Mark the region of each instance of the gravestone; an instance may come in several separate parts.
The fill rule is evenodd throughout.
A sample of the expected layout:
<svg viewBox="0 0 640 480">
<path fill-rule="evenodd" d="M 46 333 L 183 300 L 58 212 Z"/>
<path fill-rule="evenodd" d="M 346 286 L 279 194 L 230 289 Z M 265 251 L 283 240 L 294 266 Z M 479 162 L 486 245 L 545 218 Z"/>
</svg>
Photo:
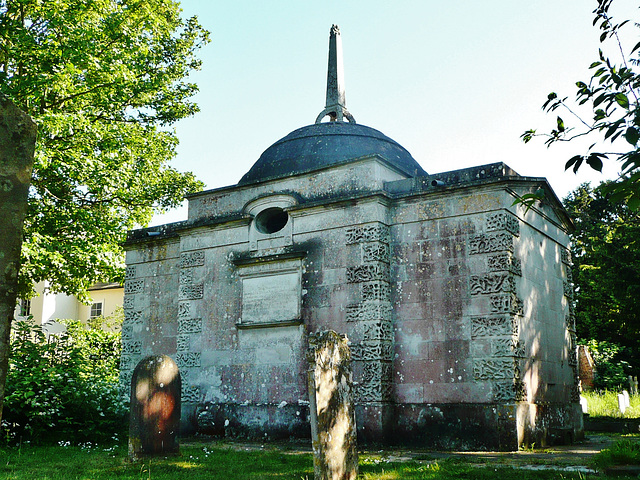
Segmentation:
<svg viewBox="0 0 640 480">
<path fill-rule="evenodd" d="M 131 409 L 129 443 L 129 455 L 131 459 L 146 456 L 175 454 L 179 452 L 178 436 L 181 410 L 181 378 L 177 365 L 170 357 L 163 355 L 154 355 L 145 358 L 139 362 L 134 371 L 131 386 Z"/>
<path fill-rule="evenodd" d="M 310 335 L 308 358 L 310 363 L 309 376 L 309 393 L 312 440 L 314 456 L 314 480 L 351 480 L 357 478 L 358 468 L 358 461 L 355 417 L 352 396 L 352 384 L 351 357 L 346 336 L 340 335 L 331 330 Z"/>
<path fill-rule="evenodd" d="M 578 348 L 578 355 L 579 375 L 580 383 L 582 390 L 587 391 L 593 390 L 595 375 L 595 364 L 587 346 L 581 344 Z"/>
<path fill-rule="evenodd" d="M 2 221 L 0 225 L 0 420 L 2 416 L 2 408 L 4 396 L 4 386 L 8 370 L 9 339 L 14 310 L 16 304 L 18 275 L 22 240 L 23 224 L 27 208 L 28 191 L 30 184 L 36 138 L 36 124 L 29 116 L 20 110 L 10 101 L 4 95 L 0 95 L 0 217 Z"/>
<path fill-rule="evenodd" d="M 634 395 L 638 395 L 638 379 L 636 375 L 636 377 L 629 375 L 628 377 L 630 394 Z"/>
<path fill-rule="evenodd" d="M 618 407 L 621 414 L 624 414 L 627 408 L 627 403 L 624 395 L 622 394 L 618 394 L 617 397 L 618 403 Z"/>
</svg>

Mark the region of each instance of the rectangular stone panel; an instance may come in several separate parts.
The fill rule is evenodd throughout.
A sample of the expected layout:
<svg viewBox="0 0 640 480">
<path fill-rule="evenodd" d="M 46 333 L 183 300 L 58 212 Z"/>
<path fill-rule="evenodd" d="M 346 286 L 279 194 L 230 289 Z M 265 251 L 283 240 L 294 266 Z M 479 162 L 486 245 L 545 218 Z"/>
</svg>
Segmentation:
<svg viewBox="0 0 640 480">
<path fill-rule="evenodd" d="M 390 302 L 378 302 L 368 301 L 360 304 L 348 305 L 346 308 L 346 321 L 350 322 L 359 321 L 369 321 L 386 319 L 390 318 L 392 309 Z"/>
<path fill-rule="evenodd" d="M 488 256 L 487 260 L 489 271 L 493 272 L 506 271 L 518 276 L 522 275 L 521 261 L 518 258 L 514 257 L 512 253 L 506 252 Z"/>
<path fill-rule="evenodd" d="M 510 380 L 514 379 L 516 368 L 514 360 L 509 358 L 505 358 L 503 359 L 476 359 L 473 366 L 474 374 L 474 378 L 477 380 Z"/>
<path fill-rule="evenodd" d="M 389 266 L 379 262 L 368 264 L 355 266 L 347 268 L 347 283 L 354 283 L 378 281 L 389 281 Z"/>
<path fill-rule="evenodd" d="M 514 294 L 508 294 L 491 295 L 490 302 L 491 313 L 498 313 L 523 314 L 523 301 Z"/>
<path fill-rule="evenodd" d="M 478 275 L 472 275 L 470 278 L 470 291 L 471 295 L 488 294 L 515 292 L 515 280 L 510 273 L 488 273 L 490 274 Z"/>
<path fill-rule="evenodd" d="M 262 276 L 243 278 L 242 311 L 242 323 L 267 323 L 300 319 L 301 285 L 300 273 L 295 271 Z"/>
<path fill-rule="evenodd" d="M 346 243 L 347 245 L 356 243 L 378 241 L 388 243 L 390 238 L 389 233 L 389 226 L 377 223 L 376 224 L 372 224 L 353 227 L 347 229 L 346 234 Z"/>
<path fill-rule="evenodd" d="M 179 286 L 179 300 L 194 300 L 203 298 L 204 288 L 204 284 L 184 284 Z"/>
<path fill-rule="evenodd" d="M 510 233 L 495 233 L 493 234 L 482 234 L 470 236 L 468 246 L 469 254 L 476 254 L 493 253 L 503 251 L 513 252 L 514 248 L 513 241 L 513 235 Z"/>
<path fill-rule="evenodd" d="M 129 295 L 141 293 L 144 291 L 144 282 L 143 278 L 138 280 L 129 280 L 125 281 L 124 292 L 125 295 Z"/>
<path fill-rule="evenodd" d="M 180 260 L 180 268 L 199 266 L 203 266 L 205 262 L 205 252 L 202 250 L 198 250 L 200 251 L 186 252 L 181 253 Z"/>
<path fill-rule="evenodd" d="M 519 220 L 511 214 L 506 212 L 500 212 L 498 213 L 494 213 L 487 215 L 486 222 L 487 231 L 505 230 L 516 236 L 520 236 Z"/>
<path fill-rule="evenodd" d="M 389 249 L 389 245 L 384 243 L 378 242 L 371 242 L 362 244 L 362 257 L 364 263 L 373 262 L 379 261 L 387 264 L 390 262 Z"/>
</svg>

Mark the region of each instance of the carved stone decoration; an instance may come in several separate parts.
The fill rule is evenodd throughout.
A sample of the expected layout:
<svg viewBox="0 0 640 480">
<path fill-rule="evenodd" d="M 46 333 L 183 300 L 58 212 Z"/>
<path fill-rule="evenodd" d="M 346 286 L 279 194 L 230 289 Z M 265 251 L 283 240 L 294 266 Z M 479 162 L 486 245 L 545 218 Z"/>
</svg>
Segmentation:
<svg viewBox="0 0 640 480">
<path fill-rule="evenodd" d="M 189 385 L 183 384 L 181 391 L 181 399 L 183 403 L 189 403 L 198 404 L 201 400 L 201 394 L 200 387 L 196 385 Z"/>
<path fill-rule="evenodd" d="M 514 248 L 513 235 L 509 233 L 499 233 L 495 234 L 484 234 L 474 235 L 469 238 L 469 254 L 476 254 L 493 253 L 502 251 L 513 252 Z"/>
<path fill-rule="evenodd" d="M 191 304 L 188 302 L 179 302 L 178 305 L 178 318 L 186 318 L 190 316 Z"/>
<path fill-rule="evenodd" d="M 512 358 L 489 358 L 487 359 L 476 359 L 473 366 L 474 376 L 475 380 L 512 380 L 517 377 L 517 366 Z"/>
<path fill-rule="evenodd" d="M 392 307 L 389 302 L 368 302 L 354 305 L 348 305 L 346 308 L 346 322 L 363 321 L 369 321 L 387 319 L 391 317 Z"/>
<path fill-rule="evenodd" d="M 124 319 L 123 323 L 127 325 L 142 325 L 143 312 L 138 310 L 125 310 L 124 315 Z"/>
<path fill-rule="evenodd" d="M 203 298 L 204 290 L 204 284 L 188 284 L 184 285 L 179 285 L 179 300 L 192 300 L 199 299 Z"/>
<path fill-rule="evenodd" d="M 525 349 L 523 343 L 515 338 L 498 338 L 491 341 L 491 355 L 494 357 L 516 357 L 523 358 L 525 355 Z"/>
<path fill-rule="evenodd" d="M 391 341 L 364 341 L 357 344 L 352 344 L 351 351 L 352 359 L 358 361 L 367 361 L 378 360 L 391 361 L 393 357 L 393 346 Z"/>
<path fill-rule="evenodd" d="M 493 399 L 497 402 L 504 402 L 508 403 L 513 401 L 520 402 L 527 401 L 527 391 L 524 382 L 518 381 L 513 381 L 511 382 L 494 382 L 492 385 Z"/>
<path fill-rule="evenodd" d="M 346 244 L 348 245 L 358 243 L 380 241 L 378 242 L 388 243 L 390 238 L 389 227 L 382 224 L 377 223 L 368 225 L 348 228 L 346 232 Z"/>
<path fill-rule="evenodd" d="M 137 364 L 136 357 L 128 355 L 121 355 L 120 362 L 120 370 L 123 371 L 132 370 L 134 369 L 136 364 Z"/>
<path fill-rule="evenodd" d="M 376 383 L 368 383 L 360 382 L 355 387 L 355 396 L 358 402 L 387 402 L 391 400 L 393 391 L 392 382 Z"/>
<path fill-rule="evenodd" d="M 181 253 L 180 262 L 180 267 L 182 268 L 199 266 L 203 266 L 205 263 L 205 252 L 201 250 L 198 251 L 186 252 Z"/>
<path fill-rule="evenodd" d="M 504 252 L 488 256 L 488 267 L 489 271 L 493 272 L 506 271 L 518 276 L 522 276 L 521 261 L 510 253 Z"/>
<path fill-rule="evenodd" d="M 347 338 L 331 331 L 310 335 L 308 355 L 309 365 L 308 379 L 312 443 L 314 455 L 314 478 L 318 479 L 355 480 L 358 472 L 357 433 L 356 429 L 351 366 L 351 360 Z"/>
<path fill-rule="evenodd" d="M 202 318 L 185 318 L 183 317 L 178 319 L 178 333 L 183 334 L 200 333 L 202 330 Z"/>
<path fill-rule="evenodd" d="M 507 231 L 516 237 L 520 235 L 520 229 L 519 220 L 510 213 L 502 212 L 494 213 L 488 215 L 486 219 L 486 225 L 487 231 L 503 230 Z"/>
<path fill-rule="evenodd" d="M 143 278 L 138 280 L 129 280 L 125 281 L 124 290 L 124 295 L 130 295 L 134 294 L 143 293 L 144 289 L 144 282 Z"/>
<path fill-rule="evenodd" d="M 363 336 L 365 341 L 376 341 L 389 340 L 393 338 L 393 326 L 389 321 L 385 320 L 377 320 L 379 321 L 367 322 L 362 322 L 363 330 Z"/>
<path fill-rule="evenodd" d="M 568 331 L 572 333 L 576 333 L 576 328 L 575 317 L 570 314 L 566 314 L 568 315 L 565 315 L 565 325 Z"/>
<path fill-rule="evenodd" d="M 180 334 L 176 336 L 177 344 L 176 348 L 177 352 L 187 352 L 190 350 L 191 346 L 191 341 L 190 343 L 191 338 L 190 335 L 186 334 Z"/>
<path fill-rule="evenodd" d="M 182 269 L 180 270 L 180 274 L 179 281 L 180 285 L 185 285 L 193 283 L 193 269 L 191 268 L 185 268 L 187 269 Z"/>
<path fill-rule="evenodd" d="M 573 300 L 574 294 L 573 284 L 567 281 L 563 281 L 563 290 L 564 296 L 568 298 L 569 300 Z"/>
<path fill-rule="evenodd" d="M 131 266 L 127 266 L 125 270 L 125 280 L 127 280 L 132 279 L 136 277 L 136 266 L 134 265 L 129 265 Z"/>
<path fill-rule="evenodd" d="M 383 282 L 372 282 L 370 283 L 363 283 L 361 286 L 361 290 L 362 300 L 366 302 L 369 301 L 373 301 L 377 300 L 382 301 L 390 301 L 390 284 Z"/>
<path fill-rule="evenodd" d="M 483 316 L 481 317 L 472 317 L 471 332 L 471 337 L 502 336 L 500 335 L 518 336 L 519 332 L 519 324 L 516 318 L 512 316 Z"/>
<path fill-rule="evenodd" d="M 389 253 L 389 245 L 384 243 L 374 242 L 376 243 L 366 243 L 362 244 L 362 255 L 364 263 L 371 262 L 378 262 L 388 263 L 390 262 Z"/>
<path fill-rule="evenodd" d="M 180 368 L 197 367 L 201 367 L 201 352 L 181 352 L 176 355 L 176 362 Z"/>
<path fill-rule="evenodd" d="M 490 296 L 490 305 L 492 313 L 505 313 L 522 315 L 523 311 L 523 301 L 514 294 L 499 294 Z"/>
<path fill-rule="evenodd" d="M 124 343 L 123 342 L 122 353 L 124 355 L 131 355 L 140 354 L 142 349 L 142 342 L 138 340 L 134 340 L 136 341 L 131 341 Z"/>
<path fill-rule="evenodd" d="M 561 262 L 568 266 L 572 266 L 571 255 L 569 251 L 569 250 L 562 248 L 560 252 L 561 254 Z"/>
<path fill-rule="evenodd" d="M 131 325 L 123 324 L 121 328 L 121 339 L 124 341 L 128 341 L 133 339 L 133 326 Z"/>
<path fill-rule="evenodd" d="M 123 303 L 123 309 L 125 309 L 125 310 L 134 308 L 135 300 L 136 299 L 132 296 L 124 296 Z"/>
<path fill-rule="evenodd" d="M 490 273 L 492 274 L 478 275 L 472 275 L 470 278 L 470 291 L 471 295 L 503 293 L 515 293 L 516 286 L 514 277 L 508 273 Z"/>
<path fill-rule="evenodd" d="M 388 266 L 382 263 L 371 263 L 373 264 L 368 264 L 350 267 L 347 268 L 347 283 L 355 283 L 377 281 L 381 280 L 385 281 L 389 279 L 389 270 Z"/>
</svg>

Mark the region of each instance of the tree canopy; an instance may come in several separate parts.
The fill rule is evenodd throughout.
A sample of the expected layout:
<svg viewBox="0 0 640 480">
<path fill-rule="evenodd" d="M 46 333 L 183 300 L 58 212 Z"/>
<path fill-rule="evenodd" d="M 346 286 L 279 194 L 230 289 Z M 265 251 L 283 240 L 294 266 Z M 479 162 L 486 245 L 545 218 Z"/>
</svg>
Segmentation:
<svg viewBox="0 0 640 480">
<path fill-rule="evenodd" d="M 575 289 L 576 328 L 579 339 L 610 342 L 625 347 L 625 359 L 637 370 L 640 366 L 640 212 L 631 210 L 626 204 L 612 204 L 607 197 L 611 184 L 603 183 L 594 189 L 588 184 L 581 185 L 565 199 L 564 204 L 574 220 L 576 228 L 572 235 L 573 278 Z"/>
<path fill-rule="evenodd" d="M 568 159 L 565 168 L 576 172 L 585 164 L 598 171 L 602 171 L 603 161 L 616 160 L 620 163 L 620 176 L 616 181 L 608 183 L 606 187 L 611 194 L 607 198 L 614 202 L 625 202 L 633 211 L 640 208 L 640 44 L 624 45 L 619 34 L 622 28 L 640 28 L 640 23 L 630 23 L 630 19 L 617 23 L 609 13 L 614 0 L 597 0 L 593 25 L 600 30 L 600 41 L 603 46 L 599 51 L 598 58 L 589 66 L 593 72 L 589 82 L 577 81 L 576 100 L 572 102 L 554 92 L 550 93 L 542 108 L 548 112 L 564 112 L 570 116 L 567 122 L 558 114 L 555 126 L 550 132 L 538 133 L 534 128 L 525 132 L 522 137 L 526 143 L 536 136 L 545 137 L 547 145 L 574 140 L 579 137 L 590 137 L 594 142 L 585 151 Z M 589 107 L 589 117 L 581 113 L 585 105 Z M 537 200 L 530 195 L 525 200 L 529 202 Z M 611 143 L 611 151 L 607 145 Z"/>
<path fill-rule="evenodd" d="M 182 20 L 178 3 L 170 0 L 0 0 L 0 91 L 37 121 L 38 137 L 22 254 L 21 283 L 24 293 L 37 281 L 48 280 L 51 289 L 83 297 L 87 287 L 98 281 L 122 279 L 123 258 L 121 244 L 128 229 L 149 223 L 153 213 L 179 205 L 185 195 L 203 188 L 192 173 L 181 173 L 168 164 L 175 155 L 177 139 L 171 124 L 198 111 L 191 99 L 198 87 L 187 81 L 188 74 L 201 66 L 196 53 L 208 40 L 208 35 L 195 18 Z"/>
</svg>

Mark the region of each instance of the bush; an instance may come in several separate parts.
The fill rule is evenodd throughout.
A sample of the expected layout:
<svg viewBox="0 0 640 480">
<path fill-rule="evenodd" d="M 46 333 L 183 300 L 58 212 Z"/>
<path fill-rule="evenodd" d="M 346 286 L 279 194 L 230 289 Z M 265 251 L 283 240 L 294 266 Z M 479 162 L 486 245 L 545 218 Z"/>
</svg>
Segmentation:
<svg viewBox="0 0 640 480">
<path fill-rule="evenodd" d="M 625 347 L 606 341 L 589 340 L 583 344 L 587 345 L 595 363 L 595 375 L 594 386 L 596 389 L 621 390 L 628 387 L 628 376 L 630 372 L 630 368 L 629 363 L 623 360 L 626 356 Z"/>
<path fill-rule="evenodd" d="M 65 321 L 67 329 L 64 334 L 47 337 L 40 327 L 30 322 L 16 322 L 13 333 L 2 425 L 4 437 L 9 440 L 29 440 L 38 443 L 60 441 L 84 442 L 105 440 L 123 432 L 126 422 L 127 408 L 118 391 L 118 372 L 120 353 L 120 333 L 111 331 L 73 321 Z"/>
</svg>

